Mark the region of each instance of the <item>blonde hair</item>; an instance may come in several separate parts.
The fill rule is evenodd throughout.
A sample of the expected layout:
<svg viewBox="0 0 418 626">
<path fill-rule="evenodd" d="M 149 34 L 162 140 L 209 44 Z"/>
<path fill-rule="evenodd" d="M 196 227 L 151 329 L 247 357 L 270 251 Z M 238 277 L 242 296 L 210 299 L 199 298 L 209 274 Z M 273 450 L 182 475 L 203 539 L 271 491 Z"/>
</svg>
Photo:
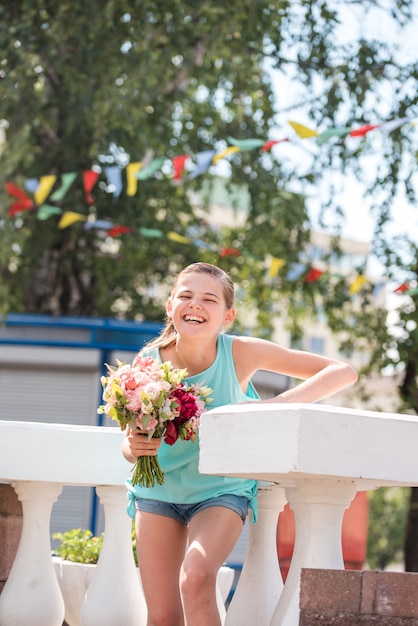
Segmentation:
<svg viewBox="0 0 418 626">
<path fill-rule="evenodd" d="M 178 273 L 171 291 L 170 296 L 171 298 L 175 292 L 178 284 L 182 277 L 194 273 L 207 274 L 219 280 L 222 284 L 226 308 L 229 310 L 234 306 L 235 292 L 234 286 L 232 281 L 228 274 L 223 270 L 216 266 L 208 263 L 200 262 L 196 262 L 186 267 Z M 176 341 L 177 333 L 171 318 L 166 318 L 166 323 L 161 333 L 157 338 L 150 341 L 145 347 L 147 348 L 166 348 Z"/>
</svg>

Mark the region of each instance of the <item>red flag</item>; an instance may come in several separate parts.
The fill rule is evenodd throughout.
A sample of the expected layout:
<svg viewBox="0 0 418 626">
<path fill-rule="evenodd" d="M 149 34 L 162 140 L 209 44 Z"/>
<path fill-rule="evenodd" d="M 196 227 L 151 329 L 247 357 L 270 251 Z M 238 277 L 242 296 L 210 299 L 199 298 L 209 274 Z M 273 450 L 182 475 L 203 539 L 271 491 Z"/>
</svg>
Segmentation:
<svg viewBox="0 0 418 626">
<path fill-rule="evenodd" d="M 410 288 L 410 287 L 409 283 L 404 283 L 400 285 L 394 290 L 394 293 L 402 293 L 409 290 Z"/>
<path fill-rule="evenodd" d="M 312 267 L 308 272 L 305 278 L 306 283 L 307 282 L 314 282 L 320 279 L 320 277 L 325 273 L 322 270 Z"/>
<path fill-rule="evenodd" d="M 116 225 L 107 231 L 109 236 L 114 237 L 115 237 L 122 234 L 126 234 L 132 232 L 133 229 L 131 227 L 120 225 Z"/>
<path fill-rule="evenodd" d="M 23 211 L 33 208 L 34 204 L 33 202 L 26 194 L 22 189 L 13 183 L 9 182 L 6 185 L 6 191 L 11 195 L 17 198 L 18 200 L 12 204 L 8 211 L 8 216 L 13 216 Z"/>
<path fill-rule="evenodd" d="M 91 194 L 93 188 L 96 183 L 99 173 L 95 171 L 91 170 L 83 171 L 83 182 L 86 200 L 89 205 L 94 205 L 94 200 Z"/>
<path fill-rule="evenodd" d="M 372 125 L 371 124 L 367 124 L 358 128 L 351 131 L 350 130 L 349 136 L 355 137 L 356 136 L 364 136 L 369 132 L 380 126 L 380 124 L 376 124 Z"/>
<path fill-rule="evenodd" d="M 235 256 L 240 256 L 240 254 L 241 254 L 239 250 L 235 248 L 231 248 L 225 247 L 220 249 L 219 254 L 220 257 Z"/>
<path fill-rule="evenodd" d="M 265 143 L 261 148 L 261 151 L 267 151 L 271 149 L 272 147 L 278 143 L 285 142 L 289 141 L 288 137 L 280 140 L 270 140 Z"/>
<path fill-rule="evenodd" d="M 173 158 L 172 161 L 173 166 L 174 170 L 174 174 L 173 176 L 174 180 L 179 180 L 181 177 L 184 170 L 185 164 L 189 157 L 188 155 L 182 155 Z"/>
</svg>

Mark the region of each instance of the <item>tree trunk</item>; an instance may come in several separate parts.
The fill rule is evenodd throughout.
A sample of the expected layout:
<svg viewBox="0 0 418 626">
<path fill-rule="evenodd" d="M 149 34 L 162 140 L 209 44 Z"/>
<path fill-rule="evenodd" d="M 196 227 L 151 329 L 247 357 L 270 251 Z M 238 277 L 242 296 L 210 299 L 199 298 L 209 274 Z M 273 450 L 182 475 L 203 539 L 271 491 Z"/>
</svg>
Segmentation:
<svg viewBox="0 0 418 626">
<path fill-rule="evenodd" d="M 409 508 L 405 542 L 405 571 L 412 572 L 418 572 L 418 487 L 412 487 L 410 495 L 410 503 Z"/>
</svg>

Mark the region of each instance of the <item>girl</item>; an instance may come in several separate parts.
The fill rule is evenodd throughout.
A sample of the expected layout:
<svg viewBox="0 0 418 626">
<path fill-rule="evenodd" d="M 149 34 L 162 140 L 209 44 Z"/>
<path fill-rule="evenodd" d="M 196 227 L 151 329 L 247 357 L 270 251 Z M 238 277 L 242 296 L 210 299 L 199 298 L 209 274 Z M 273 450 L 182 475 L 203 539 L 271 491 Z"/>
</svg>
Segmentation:
<svg viewBox="0 0 418 626">
<path fill-rule="evenodd" d="M 129 511 L 136 520 L 138 558 L 143 587 L 148 609 L 148 626 L 221 626 L 216 603 L 216 574 L 238 540 L 249 507 L 256 519 L 256 481 L 236 478 L 204 475 L 198 473 L 198 442 L 178 441 L 171 447 L 159 439 L 148 439 L 137 430 L 127 428 L 121 451 L 128 461 L 134 464 L 139 456 L 158 454 L 165 476 L 164 484 L 150 488 L 128 485 L 130 502 Z M 167 324 L 161 336 L 148 344 L 141 353 L 165 361 L 170 361 L 175 368 L 187 368 L 188 376 L 185 381 L 192 384 L 201 383 L 212 388 L 210 408 L 228 404 L 260 400 L 250 380 L 258 369 L 268 370 L 304 380 L 299 385 L 263 402 L 316 402 L 337 392 L 357 380 L 357 374 L 348 364 L 321 356 L 284 348 L 272 342 L 255 338 L 229 335 L 221 332 L 235 320 L 234 287 L 228 275 L 216 266 L 205 263 L 194 263 L 179 272 L 166 306 Z"/>
</svg>

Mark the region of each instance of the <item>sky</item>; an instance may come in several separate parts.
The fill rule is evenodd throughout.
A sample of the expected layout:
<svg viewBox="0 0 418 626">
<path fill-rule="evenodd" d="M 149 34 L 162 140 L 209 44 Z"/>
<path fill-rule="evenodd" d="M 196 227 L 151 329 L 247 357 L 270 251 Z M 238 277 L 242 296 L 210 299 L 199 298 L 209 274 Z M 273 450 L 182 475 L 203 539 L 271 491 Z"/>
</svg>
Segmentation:
<svg viewBox="0 0 418 626">
<path fill-rule="evenodd" d="M 372 10 L 365 15 L 361 3 L 347 3 L 342 11 L 342 21 L 340 29 L 336 33 L 337 40 L 342 43 L 347 42 L 356 33 L 374 37 L 384 42 L 392 43 L 399 47 L 398 53 L 404 60 L 417 60 L 418 52 L 416 37 L 418 30 L 418 0 L 416 0 L 414 11 L 415 16 L 412 22 L 402 29 L 382 11 Z M 372 241 L 374 228 L 374 218 L 370 215 L 364 196 L 364 188 L 353 176 L 341 174 L 338 180 L 333 172 L 332 180 L 340 189 L 339 198 L 346 214 L 341 234 L 343 237 L 352 238 L 363 241 Z M 418 244 L 418 207 L 411 207 L 402 195 L 398 195 L 392 207 L 393 220 L 386 232 L 392 236 L 406 233 L 415 237 Z M 295 90 L 295 83 L 285 84 L 285 78 L 273 72 L 273 84 L 277 94 L 281 109 L 289 111 L 284 115 L 279 113 L 278 119 L 293 119 L 313 128 L 312 122 L 300 106 L 291 114 L 292 105 L 300 101 L 301 97 Z M 325 188 L 318 187 L 316 195 L 309 203 L 313 228 L 318 227 L 318 215 L 322 199 L 325 195 Z M 298 146 L 291 148 L 287 143 L 285 158 L 304 159 L 301 141 Z M 308 156 L 310 151 L 309 140 L 304 140 L 307 163 L 313 157 Z M 368 175 L 373 176 L 373 157 L 370 158 Z M 375 155 L 375 162 L 380 156 Z M 325 179 L 325 186 L 330 182 Z"/>
</svg>

